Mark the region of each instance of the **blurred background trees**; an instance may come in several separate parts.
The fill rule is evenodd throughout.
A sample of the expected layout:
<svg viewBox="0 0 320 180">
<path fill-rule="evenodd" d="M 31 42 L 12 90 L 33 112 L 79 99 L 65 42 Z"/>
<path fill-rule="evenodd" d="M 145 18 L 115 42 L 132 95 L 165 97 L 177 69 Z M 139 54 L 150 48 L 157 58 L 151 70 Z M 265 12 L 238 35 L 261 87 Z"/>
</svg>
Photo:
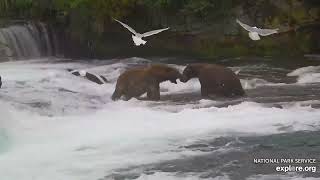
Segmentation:
<svg viewBox="0 0 320 180">
<path fill-rule="evenodd" d="M 90 17 L 90 22 L 99 26 L 103 26 L 106 22 L 111 20 L 111 17 L 119 18 L 133 16 L 141 18 L 141 14 L 146 19 L 153 14 L 153 20 L 166 23 L 171 21 L 164 22 L 163 17 L 168 16 L 174 20 L 183 19 L 186 24 L 192 19 L 197 19 L 197 21 L 218 21 L 233 16 L 237 16 L 245 14 L 253 17 L 251 21 L 259 21 L 259 18 L 268 19 L 269 23 L 276 25 L 292 22 L 296 22 L 308 20 L 319 20 L 319 13 L 320 1 L 316 0 L 282 0 L 280 1 L 274 0 L 188 0 L 0 0 L 0 17 L 5 18 L 27 19 L 54 20 L 58 21 L 65 17 L 75 14 L 80 18 L 79 16 Z M 282 22 L 286 19 L 286 22 Z"/>
<path fill-rule="evenodd" d="M 267 55 L 277 53 L 283 53 L 283 51 L 308 53 L 320 49 L 320 44 L 313 39 L 320 37 L 312 28 L 320 28 L 316 26 L 310 28 L 302 28 L 294 32 L 290 31 L 276 39 L 266 38 L 262 41 L 256 42 L 256 46 L 251 47 L 246 33 L 237 26 L 234 19 L 239 18 L 249 24 L 267 28 L 279 28 L 285 31 L 306 25 L 318 24 L 320 20 L 320 0 L 314 0 L 193 0 L 0 0 L 0 22 L 6 20 L 24 20 L 41 21 L 61 29 L 71 41 L 75 41 L 74 45 L 81 44 L 86 47 L 90 43 L 97 53 L 102 55 L 106 52 L 111 53 L 112 46 L 122 39 L 114 39 L 117 32 L 123 32 L 121 28 L 112 21 L 112 17 L 122 20 L 142 31 L 154 28 L 170 26 L 171 30 L 168 37 L 155 40 L 154 47 L 160 47 L 165 44 L 161 40 L 168 42 L 165 46 L 169 50 L 194 52 L 208 56 L 219 56 L 219 54 L 227 54 L 231 56 L 262 53 Z M 112 44 L 104 44 L 109 39 L 114 40 Z M 118 46 L 126 46 L 124 43 Z"/>
</svg>

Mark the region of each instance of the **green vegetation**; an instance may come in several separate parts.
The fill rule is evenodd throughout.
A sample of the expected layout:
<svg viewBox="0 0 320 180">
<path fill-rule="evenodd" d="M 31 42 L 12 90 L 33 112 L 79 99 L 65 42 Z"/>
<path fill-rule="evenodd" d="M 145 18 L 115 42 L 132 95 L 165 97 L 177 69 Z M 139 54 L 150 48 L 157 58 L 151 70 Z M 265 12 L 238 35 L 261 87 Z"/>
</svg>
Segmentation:
<svg viewBox="0 0 320 180">
<path fill-rule="evenodd" d="M 43 21 L 63 31 L 69 39 L 71 46 L 81 46 L 81 49 L 86 49 L 89 41 L 92 45 L 94 53 L 100 57 L 125 51 L 132 51 L 131 46 L 127 46 L 124 39 L 125 33 L 122 28 L 112 21 L 112 17 L 124 20 L 142 31 L 151 28 L 170 26 L 171 32 L 164 33 L 161 38 L 152 40 L 152 47 L 149 52 L 170 52 L 193 53 L 208 57 L 250 55 L 279 55 L 291 52 L 293 48 L 295 54 L 311 53 L 311 51 L 320 51 L 319 42 L 315 42 L 320 33 L 316 30 L 305 31 L 303 27 L 297 32 L 291 31 L 295 28 L 320 21 L 320 0 L 283 0 L 279 1 L 271 0 L 0 0 L 0 19 L 22 19 Z M 250 24 L 268 28 L 274 28 L 278 27 L 282 30 L 288 32 L 277 36 L 277 40 L 266 38 L 252 46 L 252 42 L 248 40 L 247 33 L 234 22 L 237 17 Z M 140 51 L 136 50 L 133 54 L 139 55 Z M 115 35 L 122 37 L 117 39 Z M 114 43 L 120 41 L 124 43 Z M 311 28 L 320 28 L 317 26 Z"/>
<path fill-rule="evenodd" d="M 234 0 L 226 0 L 222 1 L 218 0 L 196 0 L 198 1 L 190 0 L 2 0 L 0 3 L 0 14 L 2 17 L 29 18 L 37 18 L 44 19 L 42 18 L 65 16 L 71 13 L 79 10 L 78 14 L 90 16 L 99 21 L 107 20 L 111 17 L 115 17 L 119 18 L 129 14 L 136 10 L 136 8 L 144 9 L 145 11 L 152 10 L 160 11 L 163 13 L 180 13 L 181 15 L 196 16 L 204 18 L 215 16 L 222 16 L 228 13 L 228 9 L 232 8 L 232 4 Z"/>
</svg>

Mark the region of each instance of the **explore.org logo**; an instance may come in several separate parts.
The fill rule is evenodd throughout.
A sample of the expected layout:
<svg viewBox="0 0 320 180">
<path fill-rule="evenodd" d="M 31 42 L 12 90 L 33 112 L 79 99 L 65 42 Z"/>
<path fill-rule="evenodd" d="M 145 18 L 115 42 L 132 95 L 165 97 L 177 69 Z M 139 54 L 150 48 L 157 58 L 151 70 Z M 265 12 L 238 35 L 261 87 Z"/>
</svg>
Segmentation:
<svg viewBox="0 0 320 180">
<path fill-rule="evenodd" d="M 256 164 L 266 164 L 264 165 L 271 164 L 278 164 L 275 166 L 275 170 L 278 172 L 310 172 L 314 173 L 317 172 L 317 166 L 318 162 L 317 159 L 309 158 L 284 158 L 256 158 L 258 159 L 253 159 L 253 163 Z"/>
<path fill-rule="evenodd" d="M 274 169 L 278 172 L 311 172 L 315 173 L 317 171 L 317 167 L 315 166 L 304 166 L 306 167 L 299 166 L 295 166 L 289 165 L 287 166 L 278 166 Z"/>
</svg>

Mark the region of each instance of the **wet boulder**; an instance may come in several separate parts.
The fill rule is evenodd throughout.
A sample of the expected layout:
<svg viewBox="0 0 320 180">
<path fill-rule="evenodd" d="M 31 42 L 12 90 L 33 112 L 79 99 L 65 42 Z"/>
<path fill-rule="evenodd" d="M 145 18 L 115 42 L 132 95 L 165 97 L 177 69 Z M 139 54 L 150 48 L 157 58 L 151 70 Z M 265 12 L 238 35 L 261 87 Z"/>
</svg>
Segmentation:
<svg viewBox="0 0 320 180">
<path fill-rule="evenodd" d="M 108 81 L 104 76 L 100 75 L 98 75 L 91 73 L 88 72 L 83 70 L 76 70 L 68 69 L 68 71 L 72 74 L 76 76 L 80 76 L 90 81 L 100 85 L 107 83 Z"/>
</svg>

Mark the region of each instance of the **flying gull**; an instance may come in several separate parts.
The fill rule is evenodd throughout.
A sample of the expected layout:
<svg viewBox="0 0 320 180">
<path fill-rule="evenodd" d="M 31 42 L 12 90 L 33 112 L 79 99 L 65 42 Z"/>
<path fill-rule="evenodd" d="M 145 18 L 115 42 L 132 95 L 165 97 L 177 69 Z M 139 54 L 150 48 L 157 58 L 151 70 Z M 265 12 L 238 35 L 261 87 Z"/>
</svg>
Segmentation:
<svg viewBox="0 0 320 180">
<path fill-rule="evenodd" d="M 133 40 L 135 45 L 138 46 L 142 45 L 141 44 L 145 45 L 147 41 L 142 40 L 142 38 L 154 35 L 166 30 L 170 29 L 168 28 L 160 29 L 147 32 L 146 32 L 142 34 L 141 34 L 137 32 L 132 28 L 126 24 L 116 19 L 113 19 L 118 22 L 127 29 L 133 34 L 132 37 Z"/>
<path fill-rule="evenodd" d="M 243 23 L 237 19 L 238 20 L 236 20 L 238 24 L 244 28 L 245 30 L 249 31 L 249 36 L 251 39 L 257 41 L 255 40 L 260 40 L 260 36 L 259 35 L 263 36 L 267 36 L 273 34 L 278 33 L 278 30 L 280 29 L 261 29 L 256 27 L 252 27 L 248 25 Z"/>
</svg>

